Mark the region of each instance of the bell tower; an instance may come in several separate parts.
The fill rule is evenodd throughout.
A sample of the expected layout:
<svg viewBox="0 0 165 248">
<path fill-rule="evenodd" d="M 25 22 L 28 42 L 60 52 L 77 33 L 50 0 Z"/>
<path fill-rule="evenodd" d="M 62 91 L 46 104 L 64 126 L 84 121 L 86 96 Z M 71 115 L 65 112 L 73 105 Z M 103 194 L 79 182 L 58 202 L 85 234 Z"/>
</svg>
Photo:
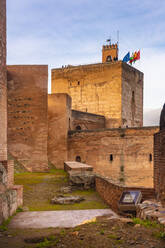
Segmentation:
<svg viewBox="0 0 165 248">
<path fill-rule="evenodd" d="M 111 43 L 107 45 L 103 45 L 102 50 L 102 63 L 110 62 L 114 61 L 117 61 L 118 59 L 118 46 L 117 42 L 116 44 L 111 44 Z"/>
</svg>

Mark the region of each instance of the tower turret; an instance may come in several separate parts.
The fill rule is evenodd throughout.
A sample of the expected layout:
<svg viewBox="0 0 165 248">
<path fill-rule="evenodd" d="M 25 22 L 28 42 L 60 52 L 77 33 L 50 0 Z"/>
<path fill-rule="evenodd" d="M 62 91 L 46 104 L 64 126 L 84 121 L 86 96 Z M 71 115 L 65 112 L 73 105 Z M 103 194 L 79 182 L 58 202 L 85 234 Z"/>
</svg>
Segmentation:
<svg viewBox="0 0 165 248">
<path fill-rule="evenodd" d="M 117 44 L 113 44 L 103 45 L 102 50 L 102 63 L 116 61 L 118 60 L 118 44 L 116 43 Z"/>
</svg>

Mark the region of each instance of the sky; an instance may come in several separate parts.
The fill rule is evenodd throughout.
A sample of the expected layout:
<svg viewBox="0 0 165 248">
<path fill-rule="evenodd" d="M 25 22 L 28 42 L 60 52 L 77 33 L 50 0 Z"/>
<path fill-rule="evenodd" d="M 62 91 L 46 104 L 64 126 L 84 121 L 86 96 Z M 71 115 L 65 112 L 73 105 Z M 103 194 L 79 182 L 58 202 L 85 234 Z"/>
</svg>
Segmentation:
<svg viewBox="0 0 165 248">
<path fill-rule="evenodd" d="M 149 115 L 151 118 L 145 117 L 146 123 L 150 118 L 150 122 L 157 124 L 160 111 L 165 101 L 165 68 L 164 64 L 165 56 L 165 1 L 161 0 L 112 0 L 31 0 L 7 0 L 7 60 L 8 64 L 49 64 L 49 73 L 52 68 L 59 67 L 70 64 L 75 65 L 101 62 L 101 53 L 102 45 L 106 43 L 106 39 L 111 38 L 112 43 L 117 41 L 117 31 L 119 31 L 119 59 L 123 59 L 124 56 L 128 51 L 133 52 L 140 49 L 141 53 L 141 59 L 133 66 L 144 72 L 144 112 L 145 116 Z M 49 93 L 50 91 L 50 74 L 49 76 Z"/>
</svg>

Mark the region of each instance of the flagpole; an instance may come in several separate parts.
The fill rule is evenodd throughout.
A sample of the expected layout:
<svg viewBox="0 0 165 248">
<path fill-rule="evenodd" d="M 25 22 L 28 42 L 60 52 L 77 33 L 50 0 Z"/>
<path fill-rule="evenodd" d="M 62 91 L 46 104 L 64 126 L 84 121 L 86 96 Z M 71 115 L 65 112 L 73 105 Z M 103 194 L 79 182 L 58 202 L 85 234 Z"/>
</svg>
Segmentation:
<svg viewBox="0 0 165 248">
<path fill-rule="evenodd" d="M 119 56 L 119 30 L 117 30 L 117 38 L 118 50 L 118 58 Z"/>
</svg>

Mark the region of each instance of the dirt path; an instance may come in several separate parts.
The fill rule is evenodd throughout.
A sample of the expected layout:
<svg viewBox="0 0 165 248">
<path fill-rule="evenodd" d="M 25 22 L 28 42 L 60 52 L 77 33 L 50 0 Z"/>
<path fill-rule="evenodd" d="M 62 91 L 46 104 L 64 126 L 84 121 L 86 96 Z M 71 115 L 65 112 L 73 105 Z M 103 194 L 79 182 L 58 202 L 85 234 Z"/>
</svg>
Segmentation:
<svg viewBox="0 0 165 248">
<path fill-rule="evenodd" d="M 9 225 L 9 228 L 23 228 L 21 229 L 28 228 L 48 228 L 52 227 L 57 228 L 55 227 L 64 228 L 75 227 L 86 221 L 90 220 L 99 216 L 109 215 L 112 218 L 117 218 L 117 216 L 112 210 L 108 209 L 100 209 L 96 210 L 73 210 L 67 211 L 69 210 L 63 211 L 51 211 L 25 212 L 19 213 L 15 216 L 14 216 Z"/>
<path fill-rule="evenodd" d="M 127 223 L 119 219 L 111 219 L 110 220 L 108 216 L 104 217 L 98 217 L 97 219 L 90 223 L 78 226 L 74 228 L 59 228 L 37 229 L 15 229 L 9 227 L 7 231 L 0 233 L 0 247 L 3 248 L 165 248 L 165 241 L 161 237 L 163 231 L 161 227 L 156 225 L 150 225 L 150 223 L 147 223 L 147 227 L 130 222 Z"/>
</svg>

